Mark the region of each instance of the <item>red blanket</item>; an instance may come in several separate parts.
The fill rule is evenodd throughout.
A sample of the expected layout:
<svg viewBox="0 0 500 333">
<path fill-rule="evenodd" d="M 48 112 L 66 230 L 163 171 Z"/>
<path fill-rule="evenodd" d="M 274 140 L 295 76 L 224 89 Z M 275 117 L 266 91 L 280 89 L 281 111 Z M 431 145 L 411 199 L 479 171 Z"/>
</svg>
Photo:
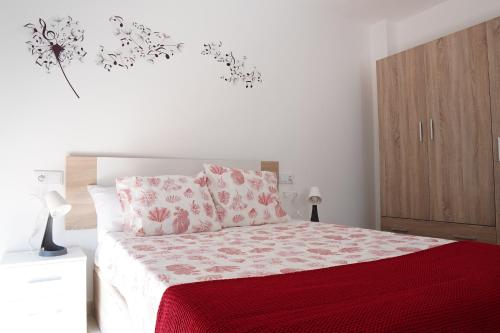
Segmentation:
<svg viewBox="0 0 500 333">
<path fill-rule="evenodd" d="M 239 332 L 298 332 L 302 333 L 345 332 L 500 332 L 500 247 L 496 246 L 469 242 L 458 242 L 399 257 L 364 263 L 310 271 L 263 277 L 213 281 L 173 286 L 165 291 L 158 311 L 156 333 Z"/>
</svg>

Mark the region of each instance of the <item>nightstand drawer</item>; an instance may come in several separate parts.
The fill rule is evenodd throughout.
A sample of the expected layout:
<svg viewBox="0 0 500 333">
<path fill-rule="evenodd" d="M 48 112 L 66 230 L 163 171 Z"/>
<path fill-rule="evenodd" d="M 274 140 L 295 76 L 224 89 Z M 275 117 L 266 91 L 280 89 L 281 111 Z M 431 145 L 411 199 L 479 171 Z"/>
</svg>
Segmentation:
<svg viewBox="0 0 500 333">
<path fill-rule="evenodd" d="M 37 252 L 26 252 L 8 253 L 2 260 L 0 264 L 0 311 L 2 319 L 0 321 L 0 332 L 31 333 L 86 333 L 86 256 L 79 248 L 70 248 L 67 255 L 48 258 L 40 257 Z"/>
<path fill-rule="evenodd" d="M 70 296 L 75 294 L 81 287 L 82 283 L 85 283 L 85 266 L 78 262 L 73 263 L 66 263 L 65 265 L 51 264 L 45 264 L 8 268 L 2 272 L 2 280 L 3 284 L 1 287 L 4 301 L 9 302 L 22 301 L 49 302 L 53 300 L 61 301 L 61 298 L 65 300 L 71 300 Z"/>
<path fill-rule="evenodd" d="M 74 309 L 63 309 L 62 307 L 51 309 L 46 307 L 46 308 L 35 313 L 24 313 L 18 312 L 11 316 L 0 322 L 0 332 L 32 333 L 35 332 L 40 333 L 67 333 L 80 332 L 84 333 L 83 328 L 86 324 L 82 322 L 82 317 L 75 316 Z"/>
</svg>

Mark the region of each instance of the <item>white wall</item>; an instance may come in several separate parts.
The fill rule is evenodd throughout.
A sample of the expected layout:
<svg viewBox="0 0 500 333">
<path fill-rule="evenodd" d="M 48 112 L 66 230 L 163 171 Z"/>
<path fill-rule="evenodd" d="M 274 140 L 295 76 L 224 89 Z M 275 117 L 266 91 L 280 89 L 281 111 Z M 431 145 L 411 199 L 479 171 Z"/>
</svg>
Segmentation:
<svg viewBox="0 0 500 333">
<path fill-rule="evenodd" d="M 371 94 L 372 118 L 371 122 L 373 126 L 372 136 L 373 140 L 373 151 L 372 166 L 374 183 L 373 184 L 374 209 L 375 217 L 375 224 L 377 228 L 380 228 L 381 209 L 380 208 L 380 167 L 379 144 L 379 123 L 378 119 L 377 90 L 377 86 L 376 59 L 380 59 L 388 56 L 389 48 L 389 41 L 390 21 L 384 20 L 370 27 L 369 31 L 370 41 L 370 66 L 369 70 L 371 77 Z"/>
<path fill-rule="evenodd" d="M 33 169 L 64 169 L 65 156 L 71 153 L 136 156 L 191 157 L 280 160 L 282 171 L 294 173 L 303 215 L 310 215 L 304 197 L 310 185 L 320 185 L 324 199 L 319 216 L 324 221 L 367 227 L 374 225 L 373 176 L 373 137 L 370 79 L 367 71 L 369 54 L 367 29 L 360 24 L 334 16 L 328 0 L 303 1 L 297 0 L 228 0 L 210 1 L 198 0 L 96 1 L 19 0 L 4 3 L 0 12 L 0 27 L 3 35 L 0 52 L 0 142 L 2 183 L 0 187 L 1 229 L 0 249 L 20 250 L 29 248 L 27 241 L 35 225 L 41 205 L 29 195 L 37 191 L 32 174 Z M 134 70 L 108 73 L 94 64 L 99 44 L 116 45 L 108 19 L 111 15 L 121 15 L 170 34 L 176 39 L 185 43 L 185 51 L 168 62 L 154 65 L 139 63 Z M 86 33 L 84 45 L 88 53 L 84 64 L 75 63 L 67 69 L 67 74 L 82 98 L 77 100 L 57 69 L 49 75 L 37 67 L 25 44 L 31 35 L 22 25 L 49 17 L 70 15 L 81 21 Z M 230 86 L 218 79 L 223 66 L 200 54 L 203 42 L 220 40 L 237 55 L 247 55 L 249 65 L 255 64 L 263 74 L 264 83 L 253 90 Z M 82 246 L 91 258 L 95 244 L 95 231 L 64 231 L 60 223 L 55 237 L 61 244 Z M 35 246 L 41 241 L 38 234 Z"/>
</svg>

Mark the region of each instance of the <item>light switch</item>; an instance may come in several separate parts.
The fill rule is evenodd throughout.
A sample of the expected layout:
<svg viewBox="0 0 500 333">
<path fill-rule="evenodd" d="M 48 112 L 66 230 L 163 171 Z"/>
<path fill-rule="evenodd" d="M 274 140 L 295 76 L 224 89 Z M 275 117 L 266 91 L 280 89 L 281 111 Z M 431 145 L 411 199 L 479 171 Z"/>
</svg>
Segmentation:
<svg viewBox="0 0 500 333">
<path fill-rule="evenodd" d="M 282 184 L 294 184 L 294 175 L 290 173 L 280 173 L 279 176 L 279 183 Z"/>
<path fill-rule="evenodd" d="M 296 191 L 283 191 L 282 193 L 282 197 L 288 200 L 295 201 L 295 200 L 298 196 L 298 192 Z"/>
<path fill-rule="evenodd" d="M 39 184 L 40 185 L 63 185 L 64 183 L 64 172 L 59 170 L 34 170 L 34 175 L 35 183 Z"/>
</svg>

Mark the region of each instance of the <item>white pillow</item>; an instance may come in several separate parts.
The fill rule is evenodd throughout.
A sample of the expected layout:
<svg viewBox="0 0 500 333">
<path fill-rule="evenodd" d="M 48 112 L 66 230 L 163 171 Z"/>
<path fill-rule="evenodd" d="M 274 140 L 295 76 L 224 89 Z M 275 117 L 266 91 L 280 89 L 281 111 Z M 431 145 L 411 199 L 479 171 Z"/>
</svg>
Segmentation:
<svg viewBox="0 0 500 333">
<path fill-rule="evenodd" d="M 97 216 L 97 228 L 98 236 L 102 235 L 108 232 L 119 231 L 123 231 L 124 219 L 120 204 L 118 195 L 115 186 L 107 187 L 96 185 L 89 185 L 87 188 L 94 202 Z"/>
</svg>

